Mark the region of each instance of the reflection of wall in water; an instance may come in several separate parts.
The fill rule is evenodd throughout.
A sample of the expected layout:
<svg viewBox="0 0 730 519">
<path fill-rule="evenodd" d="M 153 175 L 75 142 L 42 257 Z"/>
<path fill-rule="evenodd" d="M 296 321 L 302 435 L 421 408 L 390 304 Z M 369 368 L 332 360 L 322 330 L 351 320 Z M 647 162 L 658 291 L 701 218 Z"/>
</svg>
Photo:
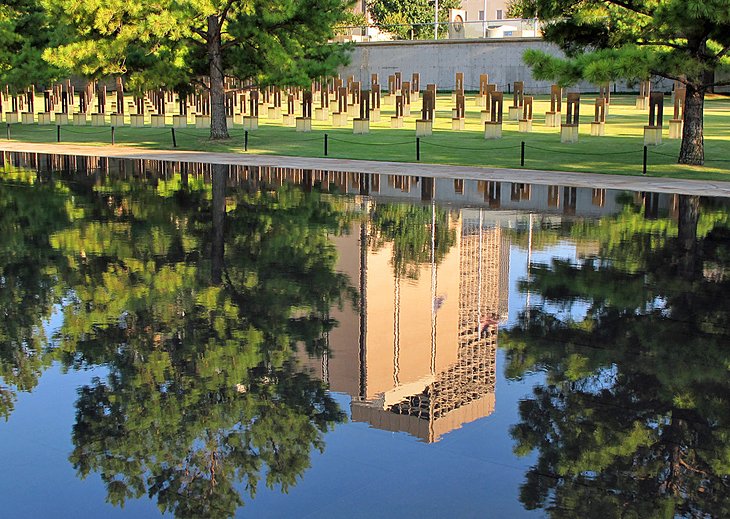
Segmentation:
<svg viewBox="0 0 730 519">
<path fill-rule="evenodd" d="M 333 310 L 332 314 L 341 324 L 329 334 L 330 356 L 326 359 L 302 359 L 312 372 L 327 379 L 333 391 L 346 392 L 352 396 L 352 417 L 354 421 L 365 421 L 378 428 L 407 432 L 427 441 L 436 441 L 444 433 L 491 413 L 495 405 L 494 394 L 497 324 L 507 318 L 509 242 L 501 227 L 485 221 L 485 211 L 462 210 L 452 214 L 450 225 L 456 232 L 457 242 L 438 264 L 428 263 L 419 265 L 417 279 L 395 278 L 392 264 L 392 244 L 388 243 L 378 250 L 363 246 L 364 229 L 354 229 L 350 235 L 337 238 L 341 269 L 347 273 L 353 282 L 359 279 L 364 299 L 360 310 Z M 358 262 L 352 252 L 356 246 L 360 251 Z"/>
<path fill-rule="evenodd" d="M 616 198 L 625 192 L 596 188 L 578 188 L 563 186 L 441 178 L 435 179 L 414 176 L 379 174 L 367 174 L 347 172 L 263 166 L 229 165 L 227 184 L 231 186 L 244 185 L 254 189 L 262 185 L 273 186 L 291 183 L 302 186 L 305 192 L 316 186 L 323 190 L 343 193 L 369 195 L 375 200 L 434 201 L 460 207 L 473 207 L 554 214 L 597 217 L 614 214 L 620 211 L 622 206 Z M 188 175 L 193 178 L 201 177 L 208 183 L 211 178 L 211 164 L 146 160 L 133 160 L 31 153 L 0 152 L 0 166 L 30 167 L 56 171 L 62 170 L 119 175 L 126 178 L 168 179 L 177 174 Z M 634 193 L 635 202 L 645 204 L 647 217 L 661 217 L 672 214 L 675 195 Z"/>
<path fill-rule="evenodd" d="M 614 214 L 622 208 L 617 198 L 623 191 L 520 183 L 469 180 L 459 179 L 433 179 L 428 191 L 431 197 L 424 197 L 424 190 L 418 177 L 411 177 L 391 175 L 371 175 L 370 195 L 377 199 L 422 200 L 433 200 L 458 206 L 486 207 L 492 209 L 524 211 L 536 211 L 545 213 L 588 216 L 600 216 Z M 664 198 L 670 195 L 658 195 Z"/>
</svg>

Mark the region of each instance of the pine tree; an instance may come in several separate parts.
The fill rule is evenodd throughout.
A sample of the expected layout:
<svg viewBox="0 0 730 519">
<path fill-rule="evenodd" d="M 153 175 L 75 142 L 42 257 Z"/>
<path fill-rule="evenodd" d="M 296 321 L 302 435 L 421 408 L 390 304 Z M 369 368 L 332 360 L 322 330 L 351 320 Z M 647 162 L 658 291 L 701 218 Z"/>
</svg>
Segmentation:
<svg viewBox="0 0 730 519">
<path fill-rule="evenodd" d="M 704 161 L 703 110 L 705 94 L 716 86 L 730 85 L 730 81 L 716 80 L 716 72 L 730 67 L 730 0 L 517 0 L 516 7 L 523 16 L 538 17 L 544 22 L 544 38 L 562 48 L 569 57 L 563 61 L 537 51 L 526 51 L 524 58 L 537 78 L 554 80 L 566 85 L 585 80 L 596 83 L 620 79 L 643 80 L 656 76 L 678 81 L 686 86 L 685 123 L 678 162 L 682 164 L 702 165 Z"/>
<path fill-rule="evenodd" d="M 60 70 L 47 64 L 42 58 L 42 52 L 49 45 L 54 33 L 54 25 L 50 23 L 39 0 L 4 0 L 0 6 L 0 83 L 9 87 L 12 92 L 18 93 L 33 84 L 45 85 L 64 73 Z"/>
<path fill-rule="evenodd" d="M 334 27 L 347 16 L 350 0 L 163 0 L 156 2 L 145 0 L 92 0 L 81 2 L 74 0 L 47 0 L 50 10 L 61 26 L 66 24 L 73 28 L 68 43 L 46 51 L 44 58 L 89 77 L 103 77 L 112 74 L 124 74 L 133 90 L 164 87 L 181 90 L 207 75 L 209 83 L 203 86 L 209 89 L 211 101 L 211 139 L 228 139 L 225 111 L 224 77 L 252 79 L 259 85 L 276 83 L 291 86 L 305 86 L 315 77 L 331 74 L 347 60 L 347 47 L 328 43 L 334 37 Z"/>
<path fill-rule="evenodd" d="M 384 29 L 394 34 L 401 39 L 406 39 L 411 35 L 418 39 L 432 38 L 434 33 L 433 24 L 435 20 L 434 11 L 434 4 L 432 0 L 369 0 L 368 5 L 369 11 L 375 21 Z M 448 10 L 461 7 L 461 0 L 439 0 L 439 22 L 448 21 Z"/>
</svg>

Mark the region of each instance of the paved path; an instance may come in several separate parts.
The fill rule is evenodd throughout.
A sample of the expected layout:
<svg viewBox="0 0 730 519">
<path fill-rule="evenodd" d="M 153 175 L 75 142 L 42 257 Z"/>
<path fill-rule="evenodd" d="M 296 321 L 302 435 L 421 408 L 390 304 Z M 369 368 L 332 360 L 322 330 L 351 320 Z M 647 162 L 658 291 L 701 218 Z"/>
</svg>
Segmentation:
<svg viewBox="0 0 730 519">
<path fill-rule="evenodd" d="M 90 146 L 86 145 L 10 142 L 0 142 L 0 150 L 7 151 L 118 158 L 210 163 L 257 166 L 267 166 L 349 172 L 403 175 L 443 178 L 455 178 L 570 186 L 667 193 L 730 197 L 730 182 L 610 175 L 584 173 L 479 167 L 337 159 L 199 152 L 195 151 L 157 150 L 118 146 Z"/>
</svg>

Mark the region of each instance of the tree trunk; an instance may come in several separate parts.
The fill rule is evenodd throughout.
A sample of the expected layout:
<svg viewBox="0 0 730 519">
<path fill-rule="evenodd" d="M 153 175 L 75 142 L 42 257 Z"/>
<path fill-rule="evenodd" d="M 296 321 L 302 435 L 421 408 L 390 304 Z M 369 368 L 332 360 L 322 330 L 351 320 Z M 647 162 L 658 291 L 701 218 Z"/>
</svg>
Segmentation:
<svg viewBox="0 0 730 519">
<path fill-rule="evenodd" d="M 679 255 L 680 267 L 680 274 L 686 279 L 694 279 L 695 275 L 699 268 L 699 260 L 697 252 L 697 232 L 700 210 L 699 202 L 700 196 L 679 195 L 678 241 L 680 248 Z"/>
<path fill-rule="evenodd" d="M 704 165 L 704 159 L 703 114 L 704 102 L 704 90 L 690 83 L 686 88 L 686 92 L 684 116 L 684 126 L 679 158 L 678 163 L 682 164 L 697 165 Z"/>
<path fill-rule="evenodd" d="M 211 278 L 213 284 L 217 285 L 221 283 L 224 264 L 225 242 L 224 244 L 226 203 L 225 201 L 227 177 L 227 166 L 215 164 L 212 167 L 212 193 L 213 197 L 212 204 L 213 237 L 211 251 Z"/>
<path fill-rule="evenodd" d="M 225 92 L 221 43 L 221 24 L 217 15 L 212 15 L 208 17 L 208 41 L 207 39 L 209 65 L 211 122 L 210 139 L 229 139 L 226 117 L 225 108 Z"/>
<path fill-rule="evenodd" d="M 679 195 L 678 237 L 681 245 L 684 250 L 690 250 L 694 248 L 697 238 L 697 231 L 700 209 L 699 207 L 700 197 L 693 195 Z"/>
<path fill-rule="evenodd" d="M 682 487 L 683 473 L 681 464 L 682 458 L 682 452 L 681 447 L 685 444 L 682 432 L 684 428 L 684 420 L 676 418 L 677 410 L 673 409 L 668 427 L 664 429 L 661 438 L 665 445 L 669 455 L 667 460 L 668 468 L 663 485 L 664 493 L 673 496 L 678 496 Z"/>
</svg>

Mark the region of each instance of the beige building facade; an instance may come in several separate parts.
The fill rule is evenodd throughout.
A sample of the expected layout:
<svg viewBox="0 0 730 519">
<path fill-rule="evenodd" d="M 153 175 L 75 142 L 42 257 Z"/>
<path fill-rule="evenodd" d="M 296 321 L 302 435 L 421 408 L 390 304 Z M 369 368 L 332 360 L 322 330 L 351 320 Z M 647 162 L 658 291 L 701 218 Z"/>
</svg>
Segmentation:
<svg viewBox="0 0 730 519">
<path fill-rule="evenodd" d="M 508 14 L 509 2 L 505 0 L 462 0 L 461 7 L 466 13 L 466 22 L 503 20 L 508 18 Z"/>
<path fill-rule="evenodd" d="M 359 289 L 361 299 L 359 307 L 334 308 L 330 314 L 340 325 L 328 334 L 329 352 L 321 360 L 300 355 L 301 364 L 314 376 L 321 377 L 332 391 L 346 393 L 352 397 L 351 412 L 353 421 L 361 421 L 385 430 L 406 432 L 426 442 L 438 441 L 442 435 L 493 412 L 495 402 L 497 329 L 506 320 L 509 267 L 509 241 L 499 226 L 484 224 L 484 211 L 463 209 L 451 213 L 449 226 L 456 236 L 456 242 L 440 261 L 417 265 L 416 276 L 404 277 L 394 275 L 392 242 L 375 249 L 370 244 L 371 224 L 367 221 L 356 224 L 350 234 L 335 238 L 339 256 L 339 267 Z"/>
</svg>

